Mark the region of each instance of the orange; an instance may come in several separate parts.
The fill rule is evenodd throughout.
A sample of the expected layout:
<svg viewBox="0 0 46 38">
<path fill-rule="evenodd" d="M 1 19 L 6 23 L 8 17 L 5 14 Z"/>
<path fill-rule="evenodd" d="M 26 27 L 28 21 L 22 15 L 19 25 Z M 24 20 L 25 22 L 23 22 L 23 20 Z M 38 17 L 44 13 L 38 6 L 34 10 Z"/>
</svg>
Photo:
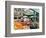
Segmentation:
<svg viewBox="0 0 46 38">
<path fill-rule="evenodd" d="M 14 27 L 17 29 L 23 29 L 23 26 L 23 25 L 25 25 L 20 22 L 14 22 Z"/>
</svg>

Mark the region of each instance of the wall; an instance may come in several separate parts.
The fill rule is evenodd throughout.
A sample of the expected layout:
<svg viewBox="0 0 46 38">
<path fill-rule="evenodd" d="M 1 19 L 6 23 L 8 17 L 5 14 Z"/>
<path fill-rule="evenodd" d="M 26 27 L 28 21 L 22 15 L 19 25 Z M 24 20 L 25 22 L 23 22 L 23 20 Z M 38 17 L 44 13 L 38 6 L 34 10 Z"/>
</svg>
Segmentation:
<svg viewBox="0 0 46 38">
<path fill-rule="evenodd" d="M 4 36 L 5 36 L 5 0 L 0 0 L 0 38 L 5 38 Z M 45 26 L 45 35 L 37 35 L 37 36 L 24 36 L 24 37 L 16 37 L 16 38 L 45 38 L 46 37 L 46 26 Z M 26 2 L 42 2 L 42 3 L 44 2 L 44 3 L 46 3 L 46 0 L 15 0 L 15 1 L 26 1 Z M 45 7 L 46 7 L 46 4 L 45 4 Z M 46 19 L 46 16 L 45 16 L 45 19 Z M 46 13 L 45 14 L 46 15 Z M 46 9 L 46 8 L 45 8 Z M 45 12 L 46 12 L 46 11 Z M 45 21 L 46 21 L 46 20 Z M 46 23 L 46 22 L 45 22 Z M 46 24 L 45 25 L 46 25 Z M 12 38 L 13 38 L 13 37 Z M 14 38 L 15 38 L 15 37 Z"/>
</svg>

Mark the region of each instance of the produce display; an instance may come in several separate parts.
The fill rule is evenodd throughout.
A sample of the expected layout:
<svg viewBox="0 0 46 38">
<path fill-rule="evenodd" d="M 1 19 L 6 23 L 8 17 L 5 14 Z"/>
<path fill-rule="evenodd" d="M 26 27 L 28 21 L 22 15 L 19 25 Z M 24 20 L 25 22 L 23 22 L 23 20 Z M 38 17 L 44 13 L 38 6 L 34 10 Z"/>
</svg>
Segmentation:
<svg viewBox="0 0 46 38">
<path fill-rule="evenodd" d="M 14 14 L 14 29 L 35 29 L 40 27 L 38 26 L 39 24 L 39 14 L 36 10 L 32 9 L 20 8 L 15 8 L 14 11 L 15 11 Z"/>
</svg>

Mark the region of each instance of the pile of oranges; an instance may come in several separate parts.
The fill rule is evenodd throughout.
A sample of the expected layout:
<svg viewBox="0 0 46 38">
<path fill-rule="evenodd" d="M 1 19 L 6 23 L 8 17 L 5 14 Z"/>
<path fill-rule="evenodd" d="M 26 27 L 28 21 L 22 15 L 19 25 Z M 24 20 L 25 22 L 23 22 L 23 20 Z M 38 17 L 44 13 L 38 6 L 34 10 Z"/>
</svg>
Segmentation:
<svg viewBox="0 0 46 38">
<path fill-rule="evenodd" d="M 14 28 L 17 29 L 26 29 L 28 27 L 26 23 L 22 22 L 14 22 Z"/>
</svg>

